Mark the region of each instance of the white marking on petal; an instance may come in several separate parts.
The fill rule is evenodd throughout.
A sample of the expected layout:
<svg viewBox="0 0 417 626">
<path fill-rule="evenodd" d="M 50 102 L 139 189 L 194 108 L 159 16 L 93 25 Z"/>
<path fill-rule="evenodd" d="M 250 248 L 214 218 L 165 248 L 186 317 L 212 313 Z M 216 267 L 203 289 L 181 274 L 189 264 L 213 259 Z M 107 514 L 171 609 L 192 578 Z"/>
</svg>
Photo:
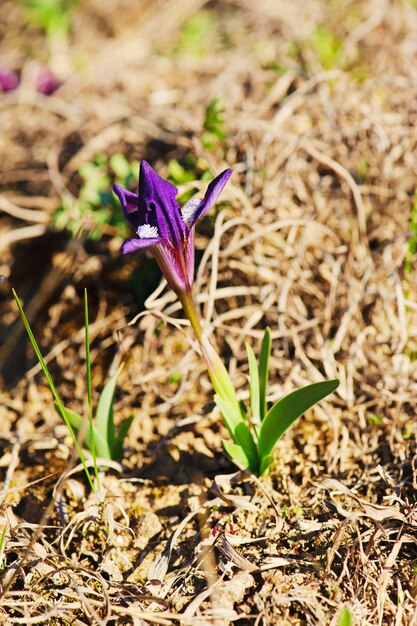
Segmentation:
<svg viewBox="0 0 417 626">
<path fill-rule="evenodd" d="M 142 239 L 155 238 L 159 236 L 157 227 L 153 226 L 150 226 L 149 224 L 145 224 L 138 227 L 137 232 L 138 236 Z"/>
<path fill-rule="evenodd" d="M 193 198 L 184 205 L 181 210 L 182 216 L 184 222 L 187 227 L 191 227 L 194 215 L 198 207 L 201 203 L 201 199 Z"/>
</svg>

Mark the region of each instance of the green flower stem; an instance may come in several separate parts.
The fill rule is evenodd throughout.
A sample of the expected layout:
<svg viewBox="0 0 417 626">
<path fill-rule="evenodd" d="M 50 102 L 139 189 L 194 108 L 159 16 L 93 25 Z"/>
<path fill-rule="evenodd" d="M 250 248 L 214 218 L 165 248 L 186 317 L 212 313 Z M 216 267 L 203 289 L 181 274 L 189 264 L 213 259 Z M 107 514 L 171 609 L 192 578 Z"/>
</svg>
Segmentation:
<svg viewBox="0 0 417 626">
<path fill-rule="evenodd" d="M 191 325 L 200 344 L 202 343 L 203 339 L 203 332 L 201 324 L 194 301 L 193 296 L 191 292 L 181 292 L 177 294 L 185 313 Z"/>
<path fill-rule="evenodd" d="M 239 404 L 233 384 L 225 367 L 219 356 L 210 343 L 207 337 L 204 337 L 200 319 L 191 292 L 183 292 L 177 294 L 182 305 L 185 313 L 190 322 L 199 343 L 208 368 L 208 372 L 214 389 L 217 394 L 223 398 L 227 398 L 240 411 Z"/>
</svg>

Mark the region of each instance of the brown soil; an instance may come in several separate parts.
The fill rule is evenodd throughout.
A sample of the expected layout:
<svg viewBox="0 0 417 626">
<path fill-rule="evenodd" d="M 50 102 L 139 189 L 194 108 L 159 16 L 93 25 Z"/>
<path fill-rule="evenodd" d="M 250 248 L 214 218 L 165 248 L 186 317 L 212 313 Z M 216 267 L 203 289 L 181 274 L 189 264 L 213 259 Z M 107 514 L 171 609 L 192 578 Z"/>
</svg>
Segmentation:
<svg viewBox="0 0 417 626">
<path fill-rule="evenodd" d="M 417 177 L 417 4 L 412 0 L 256 0 L 83 1 L 74 8 L 67 45 L 46 38 L 41 28 L 29 24 L 22 4 L 6 0 L 0 5 L 0 59 L 22 73 L 20 88 L 0 96 L 0 364 L 3 373 L 0 394 L 0 623 L 9 624 L 169 624 L 338 625 L 345 605 L 358 626 L 417 624 L 417 425 L 417 276 L 412 246 L 417 240 L 415 189 Z M 145 158 L 165 177 L 173 160 L 195 175 L 179 183 L 180 193 L 207 185 L 198 179 L 231 166 L 235 172 L 215 209 L 198 225 L 196 290 L 203 317 L 243 399 L 248 397 L 245 341 L 258 350 L 264 327 L 271 327 L 273 342 L 269 400 L 323 377 L 341 379 L 339 390 L 304 416 L 279 442 L 270 476 L 260 479 L 237 471 L 221 449 L 225 435 L 204 365 L 173 293 L 159 286 L 160 274 L 150 258 L 118 254 L 122 238 L 117 225 L 106 223 L 99 239 L 88 238 L 88 223 L 78 236 L 56 228 L 54 215 L 63 202 L 71 215 L 85 190 L 81 166 L 121 153 L 130 162 Z M 10 287 L 16 288 L 65 405 L 85 413 L 87 401 L 83 323 L 83 291 L 89 289 L 94 401 L 111 373 L 124 361 L 115 402 L 116 422 L 135 414 L 121 464 L 102 464 L 101 489 L 92 495 L 18 315 Z M 217 96 L 224 99 L 224 135 L 207 142 L 206 108 Z M 34 86 L 36 64 L 48 64 L 63 83 L 52 96 L 39 95 Z"/>
</svg>

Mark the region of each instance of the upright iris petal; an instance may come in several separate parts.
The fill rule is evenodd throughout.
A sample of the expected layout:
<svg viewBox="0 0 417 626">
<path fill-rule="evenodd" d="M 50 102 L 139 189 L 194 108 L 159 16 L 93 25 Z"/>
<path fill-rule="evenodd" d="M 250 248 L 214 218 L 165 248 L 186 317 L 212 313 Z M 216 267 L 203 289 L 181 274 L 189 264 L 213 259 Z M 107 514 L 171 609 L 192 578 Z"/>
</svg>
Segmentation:
<svg viewBox="0 0 417 626">
<path fill-rule="evenodd" d="M 176 199 L 178 191 L 174 185 L 160 177 L 146 161 L 142 161 L 140 168 L 140 176 L 138 194 L 133 193 L 118 185 L 114 185 L 114 191 L 119 199 L 127 221 L 136 232 L 136 237 L 125 241 L 120 251 L 125 254 L 148 248 L 157 261 L 168 283 L 177 294 L 189 293 L 192 289 L 194 269 L 194 227 L 197 221 L 203 217 L 215 202 L 231 175 L 233 170 L 228 169 L 223 172 L 210 183 L 203 200 L 193 199 L 181 209 Z"/>
</svg>

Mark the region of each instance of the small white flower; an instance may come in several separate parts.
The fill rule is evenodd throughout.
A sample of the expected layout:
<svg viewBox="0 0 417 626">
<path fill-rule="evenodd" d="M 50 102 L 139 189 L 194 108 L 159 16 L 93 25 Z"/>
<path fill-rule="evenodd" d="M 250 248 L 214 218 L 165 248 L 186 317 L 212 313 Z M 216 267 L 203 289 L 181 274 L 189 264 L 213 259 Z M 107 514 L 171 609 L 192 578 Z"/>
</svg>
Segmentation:
<svg viewBox="0 0 417 626">
<path fill-rule="evenodd" d="M 201 203 L 201 200 L 197 199 L 198 198 L 193 198 L 184 205 L 181 210 L 183 220 L 186 226 L 189 227 L 192 225 L 194 215 L 197 208 Z"/>
<path fill-rule="evenodd" d="M 149 224 L 145 224 L 140 226 L 137 230 L 137 233 L 140 239 L 143 239 L 156 238 L 159 236 L 157 227 L 154 226 L 150 226 Z"/>
</svg>

